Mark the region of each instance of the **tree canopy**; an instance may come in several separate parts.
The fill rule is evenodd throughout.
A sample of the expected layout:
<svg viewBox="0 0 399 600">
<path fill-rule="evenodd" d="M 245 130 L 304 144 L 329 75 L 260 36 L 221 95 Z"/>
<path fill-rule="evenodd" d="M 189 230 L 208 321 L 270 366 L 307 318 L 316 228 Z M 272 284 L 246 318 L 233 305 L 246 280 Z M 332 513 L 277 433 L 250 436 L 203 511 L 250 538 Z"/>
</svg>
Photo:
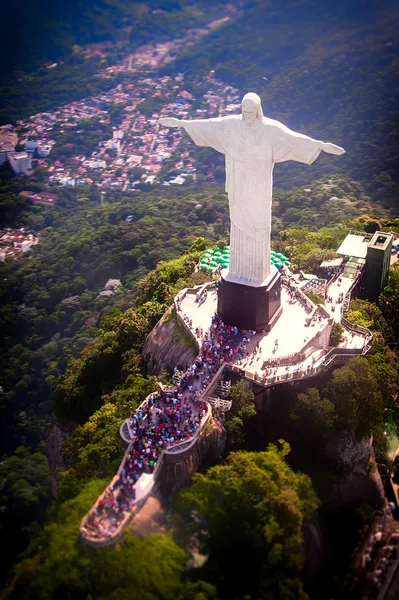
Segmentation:
<svg viewBox="0 0 399 600">
<path fill-rule="evenodd" d="M 186 525 L 195 535 L 201 551 L 208 556 L 204 572 L 217 586 L 222 598 L 251 598 L 278 599 L 305 598 L 299 575 L 304 564 L 302 523 L 317 509 L 318 503 L 309 476 L 293 472 L 285 460 L 290 447 L 282 441 L 280 449 L 270 444 L 266 451 L 256 453 L 248 452 L 234 452 L 229 455 L 225 464 L 213 467 L 204 474 L 194 474 L 192 485 L 179 493 L 178 509 Z"/>
<path fill-rule="evenodd" d="M 3 597 L 8 600 L 27 598 L 31 600 L 54 600 L 71 598 L 83 600 L 89 597 L 107 600 L 125 599 L 146 600 L 212 600 L 216 598 L 214 588 L 207 583 L 186 581 L 185 570 L 187 555 L 168 535 L 154 535 L 142 540 L 127 533 L 119 547 L 92 549 L 79 539 L 79 530 L 80 520 L 90 507 L 106 483 L 103 479 L 89 482 L 74 499 L 64 503 L 58 512 L 57 522 L 46 525 L 42 533 L 29 549 L 24 560 L 19 564 L 12 581 Z"/>
</svg>

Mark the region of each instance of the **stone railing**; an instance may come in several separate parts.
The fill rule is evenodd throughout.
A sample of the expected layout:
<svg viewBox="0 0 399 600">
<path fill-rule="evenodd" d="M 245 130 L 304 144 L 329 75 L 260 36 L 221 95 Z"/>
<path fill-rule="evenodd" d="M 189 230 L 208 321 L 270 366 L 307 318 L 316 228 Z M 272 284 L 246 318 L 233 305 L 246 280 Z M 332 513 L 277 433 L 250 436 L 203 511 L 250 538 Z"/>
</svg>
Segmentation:
<svg viewBox="0 0 399 600">
<path fill-rule="evenodd" d="M 300 361 L 303 361 L 308 356 L 311 349 L 319 348 L 320 349 L 326 345 L 328 346 L 329 339 L 333 323 L 333 319 L 330 318 L 326 324 L 322 328 L 315 332 L 313 336 L 309 338 L 302 348 L 300 354 Z"/>
<path fill-rule="evenodd" d="M 316 307 L 315 313 L 318 312 L 320 312 L 323 318 L 331 319 L 332 318 L 330 314 L 327 310 L 325 306 L 322 304 L 318 304 Z"/>
<path fill-rule="evenodd" d="M 233 401 L 224 399 L 211 397 L 206 395 L 205 399 L 211 406 L 217 410 L 221 410 L 223 412 L 227 412 L 231 409 L 232 403 L 232 402 Z"/>
<path fill-rule="evenodd" d="M 134 511 L 137 502 L 134 498 L 135 494 L 133 492 L 130 502 L 129 511 L 126 511 L 122 519 L 114 530 L 109 530 L 106 535 L 102 534 L 97 530 L 93 531 L 94 527 L 90 527 L 88 523 L 88 517 L 93 510 L 98 507 L 101 500 L 104 501 L 106 494 L 111 486 L 113 486 L 118 480 L 122 472 L 126 458 L 132 447 L 132 443 L 130 443 L 126 451 L 123 459 L 116 474 L 102 494 L 98 497 L 95 503 L 87 515 L 84 516 L 80 525 L 80 534 L 86 543 L 92 546 L 101 547 L 110 546 L 120 539 L 123 529 L 130 519 Z"/>
<path fill-rule="evenodd" d="M 215 289 L 215 281 L 211 282 L 208 282 L 202 285 L 196 293 L 196 302 L 199 302 L 204 294 L 206 292 L 210 289 Z"/>
<path fill-rule="evenodd" d="M 280 357 L 267 359 L 264 360 L 263 364 L 265 368 L 269 367 L 273 368 L 274 367 L 291 365 L 295 364 L 301 360 L 301 352 L 296 352 L 294 353 L 285 355 Z"/>
<path fill-rule="evenodd" d="M 355 356 L 363 356 L 367 354 L 371 348 L 371 345 L 366 341 L 365 345 L 361 348 L 344 348 L 336 347 L 331 349 L 325 356 L 322 365 L 325 367 L 329 367 L 333 361 L 338 362 L 343 362 L 346 360 Z"/>
<path fill-rule="evenodd" d="M 132 438 L 129 425 L 128 420 L 124 420 L 122 424 L 119 431 L 122 441 L 127 444 L 130 444 Z"/>
<path fill-rule="evenodd" d="M 330 278 L 327 282 L 326 287 L 326 294 L 329 287 L 335 280 L 336 279 L 338 278 L 340 274 L 339 272 L 335 272 Z"/>
<path fill-rule="evenodd" d="M 128 418 L 122 424 L 119 431 L 123 442 L 128 445 L 117 472 L 110 483 L 101 495 L 97 499 L 95 503 L 86 516 L 82 519 L 80 530 L 82 536 L 85 541 L 91 545 L 100 547 L 111 545 L 117 541 L 121 535 L 123 529 L 130 519 L 138 503 L 142 503 L 152 490 L 154 475 L 157 470 L 159 461 L 161 460 L 162 454 L 158 459 L 153 472 L 151 475 L 152 479 L 148 479 L 148 490 L 144 496 L 137 493 L 140 486 L 139 483 L 140 478 L 132 487 L 132 498 L 130 501 L 130 508 L 120 522 L 115 530 L 109 532 L 109 535 L 105 536 L 97 535 L 97 532 L 93 532 L 88 528 L 87 523 L 88 514 L 90 514 L 94 508 L 98 507 L 100 500 L 102 500 L 109 489 L 112 486 L 118 481 L 130 452 L 132 448 L 133 441 L 133 436 L 130 427 Z M 152 392 L 142 401 L 137 410 L 147 403 L 149 399 L 159 397 L 159 392 Z M 146 417 L 141 422 L 145 423 Z"/>
<path fill-rule="evenodd" d="M 342 316 L 341 323 L 347 330 L 353 331 L 360 334 L 367 335 L 368 337 L 372 337 L 372 333 L 369 329 L 362 326 L 357 325 L 351 322 L 346 318 Z"/>
<path fill-rule="evenodd" d="M 198 354 L 199 350 L 199 343 L 196 337 L 191 330 L 189 326 L 185 321 L 183 317 L 176 311 L 176 317 L 178 324 L 182 327 L 185 332 L 191 336 L 192 336 L 193 342 L 195 345 L 196 351 Z"/>
</svg>

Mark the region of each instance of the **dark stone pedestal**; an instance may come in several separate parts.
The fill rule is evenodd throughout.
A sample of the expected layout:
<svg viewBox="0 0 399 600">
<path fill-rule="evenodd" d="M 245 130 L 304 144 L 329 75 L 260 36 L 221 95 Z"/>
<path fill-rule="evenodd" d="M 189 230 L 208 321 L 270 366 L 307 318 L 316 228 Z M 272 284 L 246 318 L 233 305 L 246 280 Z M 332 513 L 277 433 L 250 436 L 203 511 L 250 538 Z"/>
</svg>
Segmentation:
<svg viewBox="0 0 399 600">
<path fill-rule="evenodd" d="M 271 278 L 267 285 L 260 287 L 254 287 L 225 281 L 222 276 L 219 284 L 217 312 L 218 316 L 228 325 L 234 325 L 242 329 L 246 329 L 269 332 L 279 317 L 282 311 L 281 304 L 281 290 L 280 273 L 276 272 Z"/>
</svg>

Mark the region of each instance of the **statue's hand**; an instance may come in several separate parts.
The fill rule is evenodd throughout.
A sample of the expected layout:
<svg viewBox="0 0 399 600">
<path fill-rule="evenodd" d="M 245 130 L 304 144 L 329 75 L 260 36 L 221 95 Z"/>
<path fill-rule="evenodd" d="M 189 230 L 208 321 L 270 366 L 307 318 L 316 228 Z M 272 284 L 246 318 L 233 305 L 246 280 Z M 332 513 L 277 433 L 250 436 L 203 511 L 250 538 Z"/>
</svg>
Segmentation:
<svg viewBox="0 0 399 600">
<path fill-rule="evenodd" d="M 180 120 L 176 118 L 170 117 L 168 118 L 161 118 L 159 119 L 159 123 L 161 126 L 168 127 L 180 127 Z"/>
<path fill-rule="evenodd" d="M 337 155 L 341 155 L 345 153 L 345 151 L 343 148 L 336 145 L 332 143 L 326 142 L 322 142 L 322 150 L 328 153 Z"/>
</svg>

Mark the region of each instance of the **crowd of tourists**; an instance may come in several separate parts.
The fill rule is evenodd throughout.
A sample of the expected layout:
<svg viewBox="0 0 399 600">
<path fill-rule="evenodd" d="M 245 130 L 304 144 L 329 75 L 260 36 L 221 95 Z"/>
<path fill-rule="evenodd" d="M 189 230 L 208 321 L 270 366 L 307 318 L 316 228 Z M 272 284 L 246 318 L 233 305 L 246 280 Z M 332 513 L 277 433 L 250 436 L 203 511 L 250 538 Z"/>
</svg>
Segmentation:
<svg viewBox="0 0 399 600">
<path fill-rule="evenodd" d="M 257 332 L 248 330 L 240 330 L 234 326 L 228 326 L 216 315 L 214 315 L 209 332 L 203 333 L 203 341 L 200 355 L 204 363 L 204 370 L 208 372 L 208 377 L 211 381 L 213 375 L 224 362 L 230 363 L 237 361 L 239 362 L 251 356 L 246 346 Z M 255 350 L 262 352 L 258 343 Z"/>
<path fill-rule="evenodd" d="M 149 396 L 132 415 L 129 421 L 129 430 L 132 440 L 129 451 L 125 456 L 118 478 L 108 488 L 88 515 L 83 526 L 88 537 L 100 539 L 112 536 L 126 515 L 131 511 L 136 499 L 135 485 L 142 474 L 152 474 L 162 451 L 190 439 L 194 436 L 207 412 L 207 403 L 200 400 L 201 393 L 208 385 L 216 368 L 211 362 L 205 362 L 200 354 L 171 391 L 158 392 Z"/>
</svg>

